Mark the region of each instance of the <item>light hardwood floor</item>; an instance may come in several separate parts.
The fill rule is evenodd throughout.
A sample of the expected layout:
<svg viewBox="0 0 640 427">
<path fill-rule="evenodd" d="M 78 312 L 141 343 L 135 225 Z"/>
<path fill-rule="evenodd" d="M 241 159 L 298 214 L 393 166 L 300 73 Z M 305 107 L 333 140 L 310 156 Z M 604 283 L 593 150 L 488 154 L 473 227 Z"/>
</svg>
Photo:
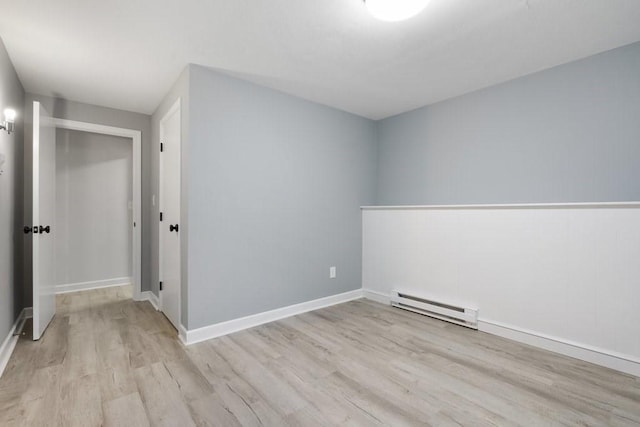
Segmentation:
<svg viewBox="0 0 640 427">
<path fill-rule="evenodd" d="M 631 376 L 485 334 L 364 300 L 359 300 L 283 320 L 185 348 L 178 340 L 168 321 L 148 303 L 132 302 L 130 289 L 123 287 L 68 294 L 58 297 L 58 313 L 41 341 L 33 342 L 26 336 L 22 336 L 0 382 L 0 425 L 52 426 L 145 425 L 187 426 L 191 425 L 246 426 L 413 425 L 529 425 L 640 425 L 640 379 Z"/>
</svg>

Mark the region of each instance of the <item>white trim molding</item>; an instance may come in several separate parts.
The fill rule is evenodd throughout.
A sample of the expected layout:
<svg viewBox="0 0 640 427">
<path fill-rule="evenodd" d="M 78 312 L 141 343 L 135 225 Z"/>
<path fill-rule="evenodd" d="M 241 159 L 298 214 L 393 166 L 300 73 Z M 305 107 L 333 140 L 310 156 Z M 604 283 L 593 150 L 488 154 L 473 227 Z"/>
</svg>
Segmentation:
<svg viewBox="0 0 640 427">
<path fill-rule="evenodd" d="M 631 356 L 620 354 L 613 351 L 602 349 L 579 343 L 512 326 L 490 320 L 483 319 L 479 319 L 479 331 L 502 337 L 564 355 L 636 376 L 640 376 L 640 360 Z"/>
<path fill-rule="evenodd" d="M 181 339 L 185 345 L 189 345 L 230 334 L 236 332 L 303 313 L 335 305 L 362 298 L 363 296 L 362 289 L 355 290 L 318 299 L 260 313 L 215 324 L 191 330 L 188 330 L 181 326 L 179 333 Z"/>
<path fill-rule="evenodd" d="M 18 341 L 19 335 L 26 320 L 32 317 L 32 308 L 28 307 L 23 309 L 13 325 L 7 337 L 5 338 L 0 347 L 0 378 L 8 364 L 8 363 Z"/>
<path fill-rule="evenodd" d="M 640 201 L 624 201 L 620 202 L 591 202 L 569 203 L 533 203 L 511 204 L 471 204 L 449 205 L 407 205 L 385 206 L 361 206 L 361 211 L 390 210 L 466 210 L 489 209 L 577 209 L 610 208 L 640 208 Z"/>
<path fill-rule="evenodd" d="M 151 291 L 143 291 L 141 294 L 140 299 L 136 300 L 137 301 L 149 301 L 156 311 L 160 311 L 159 304 L 159 300 L 157 296 Z"/>
<path fill-rule="evenodd" d="M 85 282 L 81 282 L 68 284 L 55 285 L 55 293 L 60 294 L 104 288 L 119 286 L 123 286 L 132 284 L 134 278 L 130 277 L 121 277 L 123 278 L 118 278 Z"/>
<path fill-rule="evenodd" d="M 363 297 L 370 300 L 383 304 L 390 305 L 391 303 L 391 299 L 390 295 L 377 291 L 366 289 L 362 289 Z"/>
<path fill-rule="evenodd" d="M 640 377 L 640 359 L 611 351 L 582 344 L 509 325 L 491 320 L 479 318 L 478 323 L 478 331 L 487 333 L 564 355 L 629 374 Z M 381 292 L 368 289 L 362 289 L 363 297 L 389 306 L 391 299 L 390 295 Z"/>
<path fill-rule="evenodd" d="M 179 330 L 179 338 L 181 342 L 185 345 L 188 345 L 187 338 L 187 329 L 181 324 L 180 323 Z"/>
</svg>

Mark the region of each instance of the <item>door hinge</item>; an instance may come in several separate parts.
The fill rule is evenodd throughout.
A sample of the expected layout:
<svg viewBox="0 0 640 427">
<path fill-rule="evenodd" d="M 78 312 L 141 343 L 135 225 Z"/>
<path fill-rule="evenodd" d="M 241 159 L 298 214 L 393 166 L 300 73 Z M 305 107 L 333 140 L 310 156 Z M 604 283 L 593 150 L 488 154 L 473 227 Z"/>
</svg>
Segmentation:
<svg viewBox="0 0 640 427">
<path fill-rule="evenodd" d="M 162 291 L 163 289 L 163 283 L 161 280 L 159 283 L 159 290 Z"/>
<path fill-rule="evenodd" d="M 162 221 L 163 221 L 163 214 L 161 211 L 160 213 L 159 217 L 160 216 L 159 220 Z"/>
<path fill-rule="evenodd" d="M 163 152 L 163 148 L 164 148 L 162 141 L 160 144 L 160 152 Z"/>
</svg>

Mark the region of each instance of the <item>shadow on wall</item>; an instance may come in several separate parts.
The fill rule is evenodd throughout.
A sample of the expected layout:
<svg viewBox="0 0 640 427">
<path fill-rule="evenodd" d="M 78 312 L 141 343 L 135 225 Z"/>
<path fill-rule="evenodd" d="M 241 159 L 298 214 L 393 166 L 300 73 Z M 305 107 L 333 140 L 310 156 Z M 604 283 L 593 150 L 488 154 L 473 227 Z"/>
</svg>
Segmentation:
<svg viewBox="0 0 640 427">
<path fill-rule="evenodd" d="M 67 117 L 68 108 L 65 100 L 64 100 L 62 95 L 58 93 L 54 93 L 53 96 L 54 101 L 53 110 L 49 113 L 55 118 L 62 118 Z"/>
<path fill-rule="evenodd" d="M 17 112 L 17 116 L 14 131 L 7 141 L 13 147 L 7 147 L 7 155 L 14 158 L 7 157 L 5 162 L 3 175 L 8 176 L 10 175 L 14 185 L 13 199 L 11 203 L 15 210 L 13 225 L 13 248 L 14 252 L 13 261 L 13 268 L 14 274 L 13 278 L 14 296 L 13 302 L 14 318 L 24 307 L 32 305 L 27 299 L 24 289 L 26 283 L 24 279 L 24 274 L 23 255 L 25 249 L 24 236 L 22 231 L 24 220 L 23 216 L 24 184 L 23 174 L 24 156 L 24 129 L 25 123 L 24 119 L 23 108 L 16 108 Z"/>
</svg>

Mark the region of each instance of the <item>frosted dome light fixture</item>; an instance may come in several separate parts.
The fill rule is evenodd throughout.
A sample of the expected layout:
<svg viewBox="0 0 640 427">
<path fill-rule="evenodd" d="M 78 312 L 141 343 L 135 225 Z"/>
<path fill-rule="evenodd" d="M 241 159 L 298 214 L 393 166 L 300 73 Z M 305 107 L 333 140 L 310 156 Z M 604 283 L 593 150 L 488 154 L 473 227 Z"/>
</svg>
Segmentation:
<svg viewBox="0 0 640 427">
<path fill-rule="evenodd" d="M 14 122 L 16 117 L 16 111 L 12 109 L 8 108 L 4 110 L 5 120 L 9 122 Z"/>
<path fill-rule="evenodd" d="M 400 21 L 408 19 L 416 15 L 426 8 L 430 0 L 363 0 L 369 12 L 377 19 L 385 21 Z"/>
</svg>

